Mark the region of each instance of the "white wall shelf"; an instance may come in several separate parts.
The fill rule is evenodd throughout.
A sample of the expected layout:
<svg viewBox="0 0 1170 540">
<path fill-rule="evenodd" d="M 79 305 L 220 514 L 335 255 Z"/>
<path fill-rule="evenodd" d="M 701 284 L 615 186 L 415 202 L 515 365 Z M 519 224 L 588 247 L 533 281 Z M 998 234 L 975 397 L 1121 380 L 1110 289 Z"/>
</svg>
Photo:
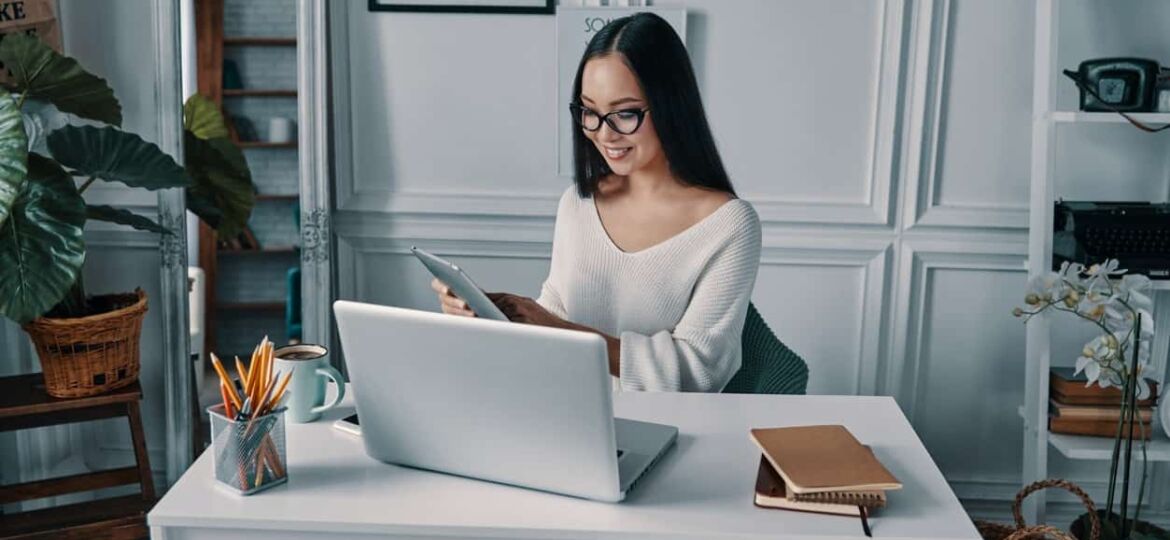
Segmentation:
<svg viewBox="0 0 1170 540">
<path fill-rule="evenodd" d="M 1051 113 L 1052 121 L 1058 123 L 1118 123 L 1125 124 L 1129 122 L 1119 114 L 1108 112 L 1056 111 Z M 1170 113 L 1132 113 L 1128 115 L 1141 122 L 1149 124 L 1170 124 Z"/>
<path fill-rule="evenodd" d="M 1049 443 L 1067 458 L 1083 460 L 1111 460 L 1114 439 L 1110 438 L 1049 433 Z M 1164 433 L 1157 432 L 1152 435 L 1152 440 L 1147 442 L 1147 459 L 1151 462 L 1170 462 L 1170 441 Z M 1141 453 L 1138 441 L 1134 441 L 1133 451 L 1134 459 L 1133 465 L 1140 465 L 1140 459 Z M 1122 450 L 1124 453 L 1124 441 Z"/>
<path fill-rule="evenodd" d="M 1049 443 L 1068 459 L 1081 460 L 1111 460 L 1113 438 L 1108 438 L 1052 433 L 1048 433 Z M 1155 422 L 1153 435 L 1151 440 L 1147 442 L 1147 458 L 1151 463 L 1158 462 L 1170 462 L 1170 440 L 1165 433 L 1159 430 Z M 1026 419 L 1023 405 L 1016 409 L 1020 417 Z M 1134 456 L 1140 456 L 1140 447 L 1134 446 Z"/>
</svg>

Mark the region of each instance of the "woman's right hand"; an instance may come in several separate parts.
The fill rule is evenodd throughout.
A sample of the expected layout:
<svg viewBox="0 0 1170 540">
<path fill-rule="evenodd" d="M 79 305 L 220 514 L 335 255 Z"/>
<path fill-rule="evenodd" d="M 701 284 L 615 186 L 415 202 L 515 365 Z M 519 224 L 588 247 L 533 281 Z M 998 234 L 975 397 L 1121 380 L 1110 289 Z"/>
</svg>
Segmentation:
<svg viewBox="0 0 1170 540">
<path fill-rule="evenodd" d="M 438 295 L 441 308 L 444 313 L 448 314 L 472 317 L 476 316 L 467 303 L 459 297 L 443 282 L 437 278 L 433 278 L 431 283 L 431 287 Z"/>
</svg>

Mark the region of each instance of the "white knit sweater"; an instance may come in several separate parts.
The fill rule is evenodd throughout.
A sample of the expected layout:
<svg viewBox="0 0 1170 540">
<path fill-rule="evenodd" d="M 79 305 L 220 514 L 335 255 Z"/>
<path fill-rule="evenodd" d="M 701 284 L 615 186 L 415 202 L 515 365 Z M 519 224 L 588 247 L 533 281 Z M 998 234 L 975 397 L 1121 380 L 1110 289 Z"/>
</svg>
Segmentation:
<svg viewBox="0 0 1170 540">
<path fill-rule="evenodd" d="M 749 203 L 733 198 L 703 220 L 675 236 L 644 250 L 628 253 L 619 249 L 606 233 L 592 198 L 581 198 L 572 185 L 561 198 L 557 213 L 550 273 L 536 302 L 557 316 L 620 338 L 620 388 L 627 390 L 719 392 L 741 366 L 741 334 L 760 259 L 761 232 L 758 217 Z"/>
</svg>

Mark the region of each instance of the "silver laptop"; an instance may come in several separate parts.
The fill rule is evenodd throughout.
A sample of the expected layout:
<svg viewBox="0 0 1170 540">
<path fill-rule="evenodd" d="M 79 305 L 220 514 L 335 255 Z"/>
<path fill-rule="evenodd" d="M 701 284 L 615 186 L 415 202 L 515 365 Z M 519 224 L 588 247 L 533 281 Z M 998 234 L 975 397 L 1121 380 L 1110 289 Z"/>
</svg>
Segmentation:
<svg viewBox="0 0 1170 540">
<path fill-rule="evenodd" d="M 600 336 L 588 333 L 337 300 L 334 308 L 368 456 L 386 462 L 602 501 L 620 502 L 639 480 L 676 441 L 677 427 L 614 418 L 605 342 Z"/>
</svg>

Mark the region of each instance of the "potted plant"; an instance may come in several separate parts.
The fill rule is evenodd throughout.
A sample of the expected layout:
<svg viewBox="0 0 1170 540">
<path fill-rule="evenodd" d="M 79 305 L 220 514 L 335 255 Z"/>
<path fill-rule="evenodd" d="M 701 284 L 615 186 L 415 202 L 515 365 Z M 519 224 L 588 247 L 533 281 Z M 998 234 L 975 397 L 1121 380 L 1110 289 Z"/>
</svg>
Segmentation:
<svg viewBox="0 0 1170 540">
<path fill-rule="evenodd" d="M 35 38 L 14 33 L 0 41 L 0 59 L 11 75 L 0 91 L 0 313 L 25 327 L 40 356 L 48 393 L 58 397 L 77 397 L 97 394 L 130 384 L 138 377 L 140 328 L 146 309 L 146 295 L 139 289 L 132 293 L 87 297 L 81 273 L 87 253 L 82 230 L 88 219 L 102 220 L 162 234 L 174 234 L 147 217 L 109 206 L 86 204 L 82 194 L 98 180 L 151 190 L 186 188 L 189 209 L 228 235 L 245 224 L 254 201 L 254 189 L 243 154 L 231 143 L 216 105 L 195 95 L 184 108 L 186 169 L 153 144 L 121 129 L 121 107 L 106 81 L 85 71 L 75 60 L 57 53 Z"/>
<path fill-rule="evenodd" d="M 1102 540 L 1170 540 L 1170 533 L 1139 518 L 1146 487 L 1147 474 L 1145 422 L 1138 421 L 1137 400 L 1149 398 L 1151 390 L 1143 374 L 1148 370 L 1154 325 L 1151 299 L 1147 294 L 1151 281 L 1143 275 L 1125 275 L 1116 259 L 1086 269 L 1083 265 L 1063 263 L 1059 271 L 1035 277 L 1029 283 L 1025 298 L 1026 307 L 1016 308 L 1012 313 L 1027 320 L 1043 312 L 1065 312 L 1095 326 L 1101 333 L 1085 345 L 1076 363 L 1076 373 L 1085 372 L 1088 385 L 1097 384 L 1100 388 L 1117 387 L 1121 389 L 1119 423 L 1113 442 L 1106 507 L 1096 512 L 1100 524 Z M 1142 457 L 1140 479 L 1136 502 L 1131 514 L 1129 506 L 1130 473 L 1134 458 L 1133 445 L 1136 438 Z M 1086 511 L 1072 525 L 1071 530 L 1078 538 L 1087 539 L 1091 519 Z M 1114 504 L 1119 487 L 1121 491 L 1116 513 Z"/>
</svg>

